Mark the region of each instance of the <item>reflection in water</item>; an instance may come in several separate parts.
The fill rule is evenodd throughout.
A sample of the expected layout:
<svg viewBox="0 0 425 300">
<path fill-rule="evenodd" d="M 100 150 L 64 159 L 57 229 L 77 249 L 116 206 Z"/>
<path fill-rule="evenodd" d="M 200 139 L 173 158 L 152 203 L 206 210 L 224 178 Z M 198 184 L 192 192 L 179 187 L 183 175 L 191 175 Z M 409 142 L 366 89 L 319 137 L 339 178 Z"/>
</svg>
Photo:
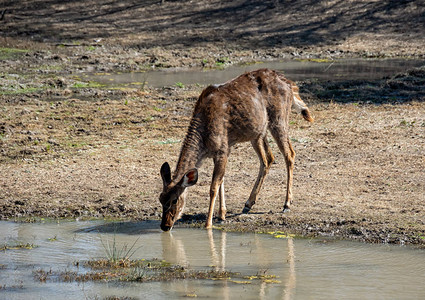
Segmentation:
<svg viewBox="0 0 425 300">
<path fill-rule="evenodd" d="M 288 256 L 287 261 L 289 264 L 289 275 L 283 294 L 283 299 L 285 300 L 292 299 L 296 284 L 295 262 L 295 259 L 294 242 L 292 237 L 288 238 Z"/>
<path fill-rule="evenodd" d="M 211 266 L 213 266 L 216 271 L 225 271 L 226 269 L 226 232 L 222 231 L 220 231 L 221 238 L 218 247 L 219 250 L 217 250 L 214 241 L 213 233 L 214 233 L 212 229 L 208 229 L 207 231 L 210 248 L 211 262 Z"/>
<path fill-rule="evenodd" d="M 102 74 L 87 75 L 88 79 L 107 85 L 119 86 L 126 85 L 144 86 L 146 84 L 155 87 L 172 86 L 179 82 L 185 84 L 202 84 L 202 85 L 223 83 L 245 72 L 261 68 L 270 68 L 284 72 L 287 77 L 294 81 L 305 80 L 350 80 L 359 79 L 364 80 L 381 79 L 385 76 L 390 76 L 424 64 L 424 60 L 390 59 L 378 59 L 374 60 L 368 59 L 349 59 L 345 60 L 326 61 L 321 63 L 311 61 L 298 61 L 294 60 L 265 62 L 251 65 L 237 65 L 231 66 L 223 70 L 184 69 L 155 71 L 136 73 Z"/>
<path fill-rule="evenodd" d="M 162 254 L 162 258 L 167 261 L 178 261 L 181 266 L 189 267 L 189 262 L 186 253 L 184 245 L 182 239 L 174 238 L 171 231 L 161 233 Z M 174 282 L 170 283 L 166 282 L 160 284 L 164 290 L 169 289 L 176 291 L 181 295 L 188 295 L 194 293 L 193 281 L 185 281 L 183 282 Z"/>
<path fill-rule="evenodd" d="M 36 244 L 36 248 L 29 250 L 9 250 L 0 252 L 0 299 L 94 299 L 117 298 L 146 299 L 171 299 L 193 296 L 212 299 L 330 299 L 364 298 L 371 299 L 425 299 L 423 284 L 425 277 L 425 250 L 385 245 L 371 245 L 351 242 L 296 239 L 277 239 L 268 235 L 228 233 L 222 231 L 176 228 L 170 233 L 162 233 L 159 227 L 159 221 L 114 223 L 94 222 L 72 222 L 27 224 L 7 222 L 0 222 L 0 244 L 12 244 L 17 241 Z M 78 269 L 73 262 L 105 257 L 105 251 L 102 241 L 115 241 L 118 249 L 137 241 L 137 250 L 132 259 L 164 259 L 173 264 L 183 265 L 191 270 L 211 270 L 237 272 L 242 275 L 228 280 L 180 280 L 160 282 L 120 282 L 106 284 L 102 282 L 87 282 L 83 285 L 75 282 L 59 282 L 52 280 L 44 282 L 35 282 L 33 272 L 40 269 L 49 270 L 87 272 L 82 263 Z M 255 275 L 270 275 L 275 277 L 257 279 Z"/>
<path fill-rule="evenodd" d="M 204 249 L 203 253 L 197 253 L 197 256 L 188 256 L 185 248 L 187 247 L 189 252 L 193 249 L 195 241 L 185 241 L 183 237 L 172 232 L 165 232 L 161 234 L 162 252 L 163 258 L 168 261 L 177 262 L 187 268 L 198 264 L 190 259 L 196 260 L 198 256 L 203 256 L 209 260 L 209 265 L 216 271 L 230 271 L 234 265 L 231 261 L 228 267 L 226 264 L 227 251 L 235 252 L 234 249 L 229 248 L 227 244 L 227 233 L 224 231 L 214 231 L 210 229 L 206 231 L 208 239 L 208 249 Z M 249 265 L 262 267 L 256 273 L 248 274 L 248 277 L 255 275 L 266 275 L 267 270 L 273 269 L 274 257 L 271 257 L 270 249 L 263 246 L 264 238 L 260 235 L 254 235 L 254 240 L 245 244 L 241 242 L 240 247 L 249 247 L 250 257 L 245 263 Z M 280 276 L 286 279 L 286 283 L 283 283 L 282 299 L 293 299 L 295 292 L 296 283 L 295 262 L 295 250 L 293 238 L 288 238 L 287 243 L 287 251 L 286 256 L 282 248 L 283 265 L 290 265 L 287 269 L 287 275 Z M 265 279 L 258 284 L 258 291 L 253 290 L 249 298 L 260 299 L 268 299 L 268 289 L 269 284 Z M 172 284 L 174 289 L 178 290 L 180 294 L 185 295 L 195 294 L 196 286 L 189 281 L 183 285 L 181 284 Z M 229 284 L 233 281 L 224 280 L 216 283 L 216 288 L 219 287 L 221 291 L 219 299 L 231 299 L 230 288 Z M 214 295 L 218 295 L 219 291 L 216 291 Z M 241 254 L 241 256 L 246 257 L 246 255 Z"/>
<path fill-rule="evenodd" d="M 210 247 L 211 260 L 211 264 L 216 271 L 226 271 L 226 232 L 222 231 L 219 231 L 219 235 L 221 236 L 220 240 L 220 244 L 218 246 L 218 251 L 216 250 L 213 233 L 214 235 L 213 229 L 207 229 L 208 238 Z M 230 299 L 229 288 L 227 280 L 222 282 L 222 293 L 221 298 L 226 300 Z"/>
<path fill-rule="evenodd" d="M 175 238 L 173 237 L 172 230 L 168 232 L 164 232 L 161 234 L 162 252 L 162 256 L 164 260 L 169 261 L 178 261 L 180 265 L 187 267 L 189 266 L 189 262 L 187 258 L 183 242 L 181 239 Z"/>
</svg>

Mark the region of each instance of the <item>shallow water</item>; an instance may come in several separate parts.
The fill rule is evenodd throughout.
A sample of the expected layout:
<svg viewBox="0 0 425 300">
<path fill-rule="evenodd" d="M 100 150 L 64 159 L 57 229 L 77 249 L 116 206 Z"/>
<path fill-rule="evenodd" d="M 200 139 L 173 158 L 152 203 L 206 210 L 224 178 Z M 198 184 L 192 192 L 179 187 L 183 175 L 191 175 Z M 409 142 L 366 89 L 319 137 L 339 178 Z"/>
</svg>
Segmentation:
<svg viewBox="0 0 425 300">
<path fill-rule="evenodd" d="M 155 87 L 172 86 L 179 82 L 183 84 L 198 84 L 205 85 L 222 83 L 236 77 L 245 72 L 261 68 L 270 68 L 284 72 L 285 76 L 294 81 L 307 80 L 348 80 L 359 79 L 364 80 L 381 79 L 386 76 L 392 76 L 400 72 L 403 72 L 411 68 L 421 66 L 425 64 L 425 60 L 389 59 L 382 60 L 354 59 L 349 60 L 339 60 L 322 62 L 308 61 L 279 61 L 258 63 L 250 65 L 235 65 L 222 70 L 198 69 L 179 69 L 130 73 L 108 74 L 93 74 L 87 75 L 87 79 L 111 86 L 121 86 L 125 85 L 137 87 L 145 85 Z"/>
<path fill-rule="evenodd" d="M 133 223 L 105 223 L 100 221 L 50 223 L 22 224 L 10 222 L 0 222 L 0 244 L 32 243 L 38 247 L 32 249 L 8 250 L 0 252 L 0 299 L 101 299 L 112 296 L 142 299 L 171 299 L 194 296 L 213 299 L 394 299 L 425 299 L 425 251 L 402 246 L 374 245 L 343 241 L 276 238 L 267 234 L 243 234 L 182 228 L 176 228 L 170 233 L 161 232 L 157 221 Z M 74 270 L 73 262 L 105 257 L 105 243 L 115 238 L 118 248 L 127 245 L 131 245 L 136 241 L 136 251 L 132 258 L 158 258 L 193 269 L 206 270 L 210 269 L 234 271 L 249 276 L 259 274 L 276 275 L 275 281 L 269 283 L 259 280 L 251 280 L 251 284 L 222 280 L 179 280 L 167 282 L 126 283 L 122 282 L 100 282 L 72 283 L 49 281 L 43 283 L 34 279 L 33 272 L 40 269 L 57 271 Z"/>
</svg>

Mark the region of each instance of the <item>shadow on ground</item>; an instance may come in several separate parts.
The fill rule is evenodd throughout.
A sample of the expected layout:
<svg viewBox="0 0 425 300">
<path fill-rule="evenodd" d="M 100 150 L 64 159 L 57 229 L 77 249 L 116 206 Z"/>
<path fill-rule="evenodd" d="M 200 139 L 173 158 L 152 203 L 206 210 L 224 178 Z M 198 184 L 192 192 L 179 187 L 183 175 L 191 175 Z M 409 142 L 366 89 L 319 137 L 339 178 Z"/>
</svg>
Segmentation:
<svg viewBox="0 0 425 300">
<path fill-rule="evenodd" d="M 154 220 L 144 220 L 146 221 L 135 222 L 131 221 L 125 222 L 109 222 L 104 224 L 92 226 L 87 228 L 77 230 L 76 232 L 93 233 L 104 233 L 125 234 L 136 235 L 152 233 L 153 232 L 160 232 L 160 221 Z"/>
<path fill-rule="evenodd" d="M 411 69 L 406 72 L 397 74 L 391 77 L 384 78 L 380 80 L 359 80 L 337 81 L 319 82 L 309 81 L 305 81 L 300 84 L 302 89 L 304 98 L 310 101 L 323 101 L 327 102 L 331 101 L 343 103 L 353 102 L 358 103 L 373 103 L 377 104 L 388 103 L 394 104 L 403 103 L 411 101 L 425 101 L 425 92 L 424 88 L 425 82 L 425 66 Z"/>
<path fill-rule="evenodd" d="M 55 0 L 43 1 L 34 0 L 14 1 L 9 0 L 0 5 L 0 23 L 3 28 L 0 36 L 9 37 L 30 38 L 37 41 L 62 43 L 88 39 L 135 37 L 124 42 L 130 46 L 146 47 L 161 46 L 191 46 L 202 45 L 206 42 L 232 42 L 244 48 L 253 49 L 280 46 L 292 46 L 332 44 L 358 34 L 367 33 L 405 38 L 421 37 L 425 31 L 425 4 L 421 1 L 345 1 L 341 0 L 327 1 L 306 0 L 294 1 L 271 0 L 263 1 L 244 0 L 230 1 L 166 1 L 154 0 L 146 1 L 124 0 L 120 1 L 94 0 L 84 1 L 80 0 L 64 1 Z"/>
</svg>

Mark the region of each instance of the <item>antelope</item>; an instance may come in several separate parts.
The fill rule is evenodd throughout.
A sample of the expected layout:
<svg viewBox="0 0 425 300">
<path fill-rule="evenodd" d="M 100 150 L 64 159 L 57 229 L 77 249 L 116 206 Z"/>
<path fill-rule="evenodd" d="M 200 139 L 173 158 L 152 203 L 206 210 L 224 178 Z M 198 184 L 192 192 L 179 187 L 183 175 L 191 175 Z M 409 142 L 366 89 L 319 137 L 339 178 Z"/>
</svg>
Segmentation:
<svg viewBox="0 0 425 300">
<path fill-rule="evenodd" d="M 226 210 L 223 179 L 231 148 L 235 144 L 250 141 L 260 160 L 260 168 L 258 176 L 250 195 L 244 206 L 242 213 L 248 213 L 255 203 L 264 180 L 274 159 L 267 138 L 267 129 L 271 133 L 285 159 L 287 170 L 287 181 L 286 198 L 283 208 L 284 212 L 289 211 L 292 199 L 292 188 L 294 161 L 295 153 L 288 136 L 289 124 L 289 117 L 292 105 L 308 122 L 314 122 L 308 108 L 299 95 L 299 89 L 295 83 L 285 78 L 282 74 L 270 69 L 262 69 L 245 73 L 234 79 L 223 84 L 210 86 L 203 90 L 196 103 L 186 136 L 182 145 L 176 168 L 172 175 L 168 162 L 163 163 L 160 172 L 163 183 L 163 190 L 159 197 L 163 208 L 161 227 L 162 231 L 170 231 L 184 210 L 187 191 L 188 187 L 195 185 L 198 179 L 198 169 L 204 159 L 208 157 L 213 159 L 214 165 L 212 180 L 210 188 L 210 197 L 209 210 L 205 227 L 211 228 L 216 197 L 220 198 L 218 215 L 219 219 L 225 220 Z"/>
</svg>

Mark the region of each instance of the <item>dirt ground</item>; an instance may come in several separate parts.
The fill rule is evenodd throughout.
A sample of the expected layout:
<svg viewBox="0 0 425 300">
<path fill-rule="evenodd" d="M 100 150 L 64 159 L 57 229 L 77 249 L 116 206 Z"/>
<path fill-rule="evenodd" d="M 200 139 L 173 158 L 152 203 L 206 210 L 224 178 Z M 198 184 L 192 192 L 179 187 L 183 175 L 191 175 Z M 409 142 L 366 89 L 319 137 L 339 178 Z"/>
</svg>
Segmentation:
<svg viewBox="0 0 425 300">
<path fill-rule="evenodd" d="M 0 219 L 35 220 L 39 218 L 102 218 L 140 220 L 161 218 L 161 209 L 158 198 L 162 185 L 158 170 L 165 160 L 175 165 L 196 98 L 204 87 L 199 85 L 152 88 L 110 88 L 84 81 L 82 74 L 89 72 L 141 71 L 156 68 L 222 68 L 232 64 L 277 59 L 332 59 L 357 57 L 425 59 L 425 5 L 420 1 L 320 1 L 232 1 L 165 1 L 161 6 L 161 1 L 32 1 L 2 1 L 0 14 Z M 316 120 L 312 125 L 297 115 L 292 116 L 290 134 L 296 153 L 293 206 L 290 214 L 282 214 L 285 186 L 285 163 L 275 144 L 270 140 L 276 160 L 266 180 L 257 203 L 249 214 L 240 214 L 257 175 L 259 162 L 250 144 L 237 145 L 232 151 L 225 179 L 228 210 L 228 220 L 218 225 L 228 230 L 266 231 L 275 230 L 306 236 L 328 236 L 374 242 L 425 245 L 425 90 L 425 68 L 419 68 L 381 80 L 366 82 L 299 82 L 301 92 Z M 207 212 L 212 163 L 207 160 L 200 171 L 199 183 L 190 190 L 184 217 L 180 223 L 201 225 Z"/>
</svg>

